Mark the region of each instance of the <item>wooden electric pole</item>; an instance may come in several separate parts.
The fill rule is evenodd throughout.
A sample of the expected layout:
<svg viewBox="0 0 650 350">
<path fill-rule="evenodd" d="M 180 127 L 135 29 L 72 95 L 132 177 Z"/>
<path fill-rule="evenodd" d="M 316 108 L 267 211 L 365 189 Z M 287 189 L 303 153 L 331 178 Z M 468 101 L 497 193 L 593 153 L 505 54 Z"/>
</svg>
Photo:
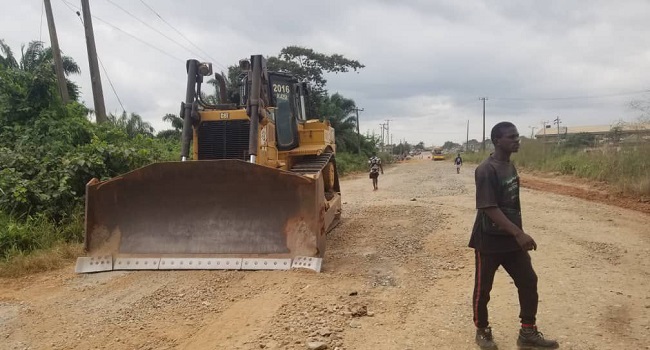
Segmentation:
<svg viewBox="0 0 650 350">
<path fill-rule="evenodd" d="M 557 140 L 558 146 L 560 143 L 560 127 L 561 121 L 558 115 L 555 120 L 554 118 L 554 124 L 557 124 Z"/>
<path fill-rule="evenodd" d="M 89 6 L 89 0 L 81 0 L 83 19 L 85 32 L 88 56 L 94 105 L 97 123 L 102 123 L 107 121 L 102 87 L 97 56 L 92 23 L 92 19 Z"/>
<path fill-rule="evenodd" d="M 354 110 L 356 113 L 356 120 L 357 134 L 357 138 L 358 154 L 361 154 L 360 148 L 360 144 L 359 119 L 359 111 L 364 111 L 364 109 L 362 108 L 360 109 L 355 107 L 355 108 L 351 109 Z"/>
<path fill-rule="evenodd" d="M 58 40 L 50 0 L 44 0 L 44 4 L 47 20 L 53 56 L 57 80 L 57 84 L 61 99 L 64 105 L 69 102 L 69 96 L 67 88 L 67 83 L 65 78 Z"/>
<path fill-rule="evenodd" d="M 468 152 L 469 138 L 469 119 L 467 122 L 466 139 L 466 146 L 465 150 L 466 154 Z"/>
<path fill-rule="evenodd" d="M 484 153 L 486 149 L 485 140 L 485 101 L 489 98 L 485 97 L 482 97 L 478 99 L 483 101 L 483 135 L 482 146 L 482 150 Z"/>
</svg>

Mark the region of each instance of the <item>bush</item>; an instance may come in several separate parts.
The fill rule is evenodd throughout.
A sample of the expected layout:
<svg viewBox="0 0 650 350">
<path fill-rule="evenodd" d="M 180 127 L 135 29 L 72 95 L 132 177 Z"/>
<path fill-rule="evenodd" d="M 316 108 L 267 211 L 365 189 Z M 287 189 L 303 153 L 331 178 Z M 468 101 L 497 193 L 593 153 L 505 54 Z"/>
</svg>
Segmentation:
<svg viewBox="0 0 650 350">
<path fill-rule="evenodd" d="M 336 158 L 337 168 L 339 175 L 345 175 L 354 172 L 364 171 L 367 170 L 368 165 L 368 158 L 363 155 L 342 152 L 336 154 Z"/>
<path fill-rule="evenodd" d="M 0 255 L 6 260 L 16 255 L 40 249 L 47 249 L 61 242 L 74 241 L 78 242 L 82 239 L 83 225 L 83 219 L 81 215 L 82 210 L 78 210 L 65 221 L 57 222 L 43 214 L 39 214 L 22 218 L 17 218 L 5 213 L 0 212 Z"/>
<path fill-rule="evenodd" d="M 8 123 L 0 129 L 0 221 L 0 255 L 7 258 L 18 253 L 22 254 L 38 249 L 47 248 L 58 242 L 80 242 L 82 232 L 85 185 L 91 178 L 107 179 L 153 162 L 177 159 L 181 149 L 178 141 L 141 135 L 129 136 L 124 128 L 108 124 L 97 125 L 86 119 L 86 108 L 74 102 L 65 107 L 41 111 L 39 117 L 29 121 Z"/>
</svg>

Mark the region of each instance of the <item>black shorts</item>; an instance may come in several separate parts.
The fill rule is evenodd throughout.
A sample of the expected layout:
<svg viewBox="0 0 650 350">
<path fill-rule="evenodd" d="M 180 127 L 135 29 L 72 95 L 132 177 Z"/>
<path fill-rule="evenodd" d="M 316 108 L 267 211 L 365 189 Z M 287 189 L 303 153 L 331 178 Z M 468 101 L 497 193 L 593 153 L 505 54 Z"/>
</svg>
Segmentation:
<svg viewBox="0 0 650 350">
<path fill-rule="evenodd" d="M 369 174 L 369 178 L 374 179 L 378 178 L 379 174 L 379 172 L 370 172 Z"/>
</svg>

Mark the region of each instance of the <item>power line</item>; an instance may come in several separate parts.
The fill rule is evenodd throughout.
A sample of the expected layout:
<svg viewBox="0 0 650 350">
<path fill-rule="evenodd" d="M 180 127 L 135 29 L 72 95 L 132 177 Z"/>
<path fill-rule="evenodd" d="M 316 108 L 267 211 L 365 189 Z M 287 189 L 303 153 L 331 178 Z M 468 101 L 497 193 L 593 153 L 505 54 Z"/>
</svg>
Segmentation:
<svg viewBox="0 0 650 350">
<path fill-rule="evenodd" d="M 110 78 L 107 72 L 99 55 L 96 56 L 98 56 L 98 60 L 106 76 L 110 86 L 118 101 L 118 102 L 122 108 L 123 112 L 126 112 L 124 107 L 118 95 Z"/>
<path fill-rule="evenodd" d="M 488 98 L 486 97 L 480 97 L 479 100 L 482 100 L 483 108 L 483 131 L 482 152 L 483 151 L 484 153 L 486 148 L 485 141 L 485 103 Z"/>
<path fill-rule="evenodd" d="M 222 64 L 212 57 L 189 39 L 173 26 L 168 22 L 156 11 L 149 5 L 142 0 L 140 0 L 141 3 L 151 11 L 163 22 L 167 25 L 178 34 L 182 37 L 193 46 L 205 55 L 217 65 L 222 66 L 220 67 L 224 68 L 227 72 L 228 68 Z"/>
<path fill-rule="evenodd" d="M 76 15 L 79 15 L 78 11 L 75 11 L 67 2 L 63 1 L 64 4 L 72 11 L 76 13 L 78 14 Z"/>
<path fill-rule="evenodd" d="M 131 13 L 127 10 L 110 0 L 105 0 L 114 6 L 118 8 L 129 15 L 131 17 L 140 22 L 149 28 L 161 35 L 167 39 L 200 58 L 200 55 L 197 54 L 190 49 L 180 43 L 172 38 L 168 36 L 152 26 Z"/>
<path fill-rule="evenodd" d="M 102 69 L 103 70 L 111 88 L 118 102 L 122 108 L 123 112 L 125 112 L 125 109 L 120 98 L 119 97 L 107 71 L 104 66 L 102 61 L 98 54 L 97 56 L 98 60 Z M 76 13 L 83 27 L 84 23 L 80 13 L 72 8 L 66 3 L 66 5 L 72 12 Z M 65 3 L 65 1 L 63 0 L 62 1 Z"/>
<path fill-rule="evenodd" d="M 92 17 L 117 30 L 131 37 L 147 46 L 152 48 L 169 57 L 181 62 L 184 62 L 184 60 L 174 56 L 163 50 L 141 39 L 130 33 L 129 33 L 114 25 L 94 15 Z M 79 11 L 79 8 L 70 3 L 66 0 L 60 0 L 75 8 Z"/>
<path fill-rule="evenodd" d="M 645 93 L 650 93 L 650 90 L 646 89 L 647 90 L 641 90 L 628 92 L 616 93 L 612 94 L 594 95 L 579 96 L 559 97 L 549 97 L 545 98 L 541 97 L 498 97 L 493 99 L 506 100 L 545 100 L 549 101 L 558 100 L 564 100 L 587 99 L 596 99 L 601 98 L 616 97 L 633 95 Z"/>
</svg>

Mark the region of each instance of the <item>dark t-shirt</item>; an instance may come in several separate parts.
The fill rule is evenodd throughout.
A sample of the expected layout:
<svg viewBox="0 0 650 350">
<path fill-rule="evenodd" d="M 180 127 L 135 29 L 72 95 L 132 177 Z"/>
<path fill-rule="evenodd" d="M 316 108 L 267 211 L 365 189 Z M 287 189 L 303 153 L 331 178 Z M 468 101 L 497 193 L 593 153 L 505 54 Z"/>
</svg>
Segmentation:
<svg viewBox="0 0 650 350">
<path fill-rule="evenodd" d="M 492 222 L 482 209 L 492 207 L 499 207 L 510 220 L 521 228 L 521 211 L 519 195 L 519 178 L 513 163 L 497 160 L 491 155 L 478 166 L 475 171 L 476 195 L 476 203 L 477 213 L 470 241 L 469 246 L 483 253 L 498 253 L 522 250 L 513 236 L 500 230 L 495 226 L 491 226 Z"/>
</svg>

